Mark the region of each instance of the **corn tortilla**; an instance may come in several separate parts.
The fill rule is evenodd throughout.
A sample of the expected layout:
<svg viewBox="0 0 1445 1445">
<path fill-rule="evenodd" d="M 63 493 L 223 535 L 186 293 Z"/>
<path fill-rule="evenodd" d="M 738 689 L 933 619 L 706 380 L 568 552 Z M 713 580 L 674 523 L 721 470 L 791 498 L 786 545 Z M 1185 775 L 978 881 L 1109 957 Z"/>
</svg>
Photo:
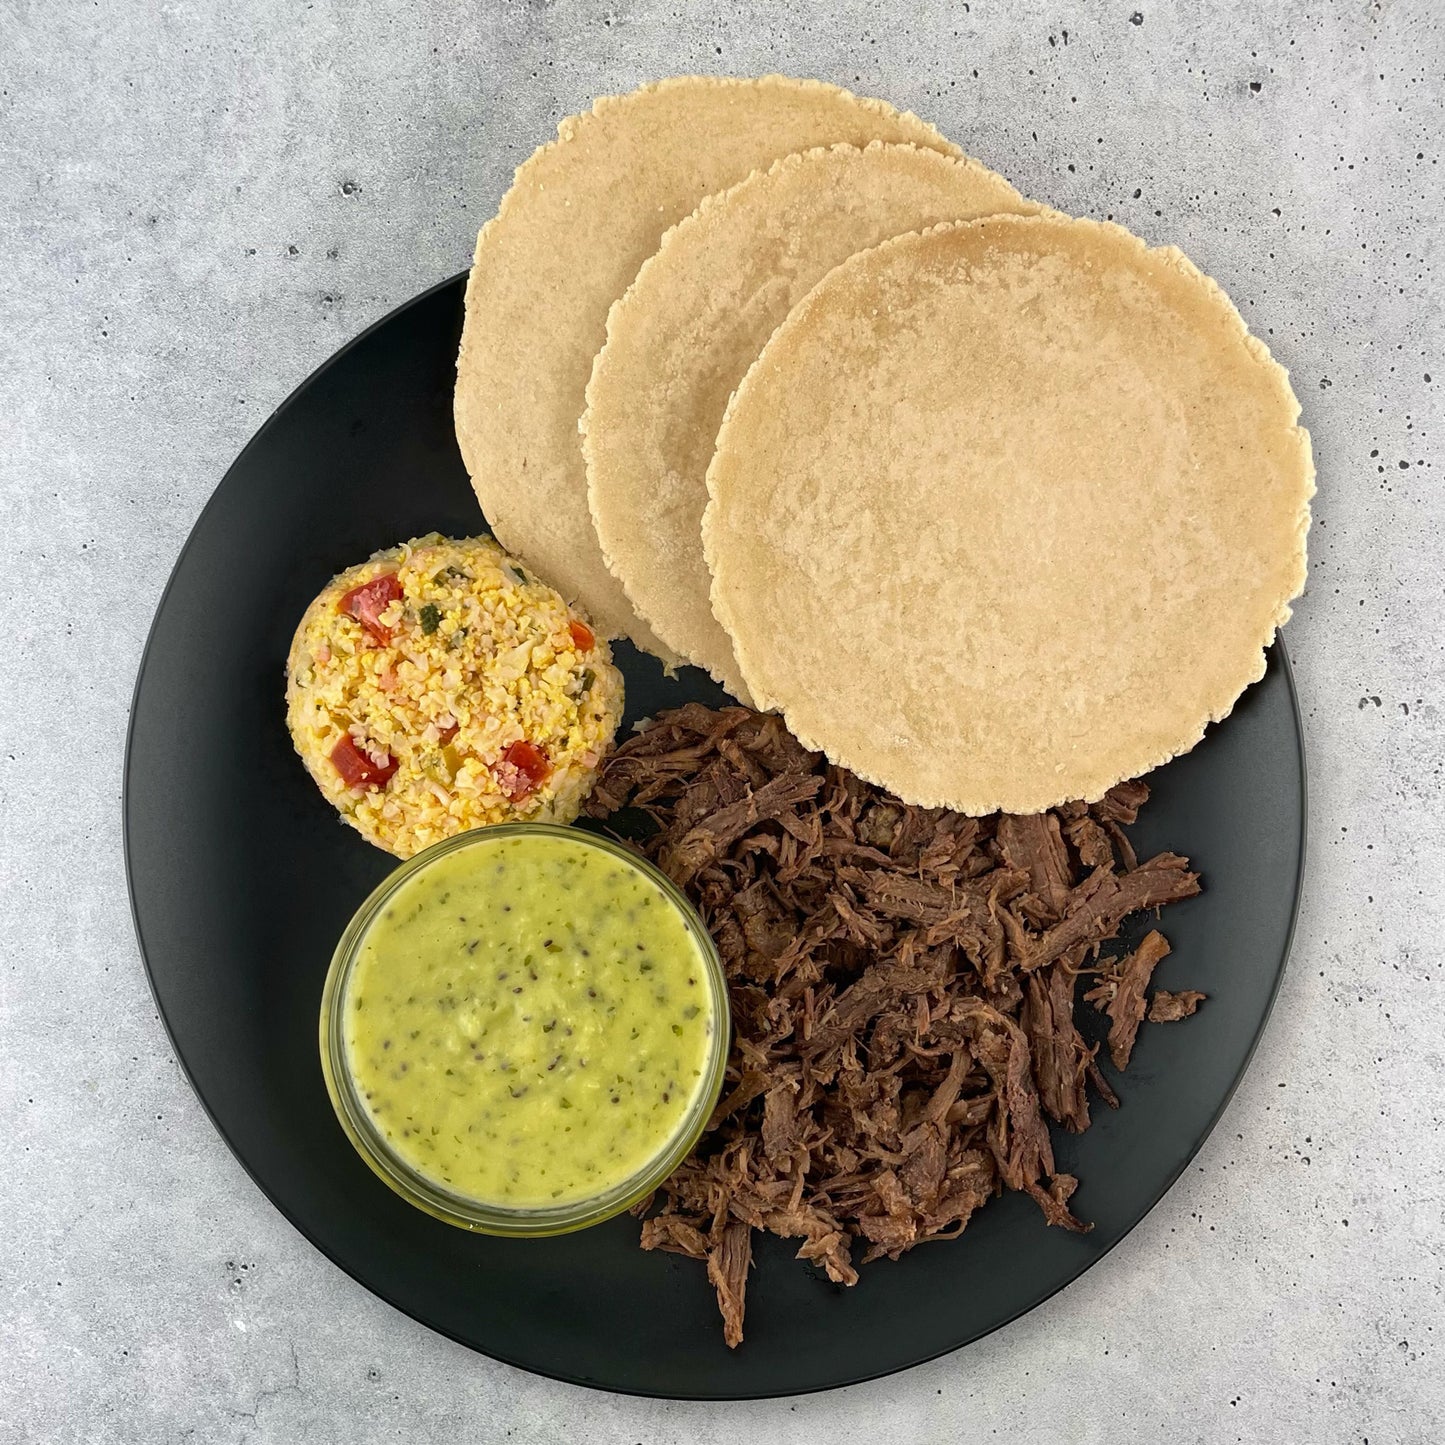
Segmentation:
<svg viewBox="0 0 1445 1445">
<path fill-rule="evenodd" d="M 839 266 L 788 316 L 737 390 L 718 437 L 703 528 L 716 614 L 731 634 L 743 675 L 758 706 L 779 706 L 801 741 L 916 804 L 1026 813 L 1102 792 L 1189 749 L 1264 670 L 1264 651 L 1302 588 L 1314 466 L 1289 380 L 1219 288 L 1175 248 L 1152 249 L 1117 225 L 1053 217 L 983 219 L 892 240 Z"/>
<path fill-rule="evenodd" d="M 1008 182 L 976 161 L 904 144 L 873 143 L 862 149 L 844 144 L 788 156 L 702 204 L 669 232 L 607 317 L 607 340 L 593 364 L 583 424 L 589 507 L 605 559 L 636 610 L 668 647 L 707 670 L 737 697 L 748 700 L 729 639 L 712 613 L 699 525 L 707 499 L 705 475 L 728 398 L 779 322 L 835 264 L 890 237 L 944 222 L 1004 212 L 1037 211 Z"/>
<path fill-rule="evenodd" d="M 457 438 L 481 505 L 497 537 L 568 598 L 583 605 L 607 636 L 625 635 L 668 661 L 677 660 L 634 615 L 620 584 L 606 568 L 590 519 L 578 428 L 593 358 L 604 342 L 608 308 L 631 282 L 666 230 L 693 210 L 700 200 L 788 153 L 842 141 L 905 140 L 953 154 L 956 149 L 917 117 L 819 82 L 772 76 L 755 80 L 679 77 L 596 102 L 590 112 L 562 121 L 557 138 L 523 163 L 495 218 L 482 229 L 469 282 L 455 396 Z"/>
</svg>

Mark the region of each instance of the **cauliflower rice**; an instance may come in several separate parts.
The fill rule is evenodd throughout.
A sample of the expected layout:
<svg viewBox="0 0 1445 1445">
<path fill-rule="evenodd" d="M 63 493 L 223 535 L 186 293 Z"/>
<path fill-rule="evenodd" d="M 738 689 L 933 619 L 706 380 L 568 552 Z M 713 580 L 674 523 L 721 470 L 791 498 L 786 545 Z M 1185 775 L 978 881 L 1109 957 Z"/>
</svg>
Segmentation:
<svg viewBox="0 0 1445 1445">
<path fill-rule="evenodd" d="M 569 822 L 575 818 L 614 736 L 622 712 L 623 686 L 606 642 L 551 588 L 533 578 L 488 537 L 452 541 L 433 534 L 379 553 L 338 575 L 307 609 L 293 640 L 287 664 L 287 721 L 297 750 L 327 800 L 369 841 L 403 859 L 443 838 L 476 827 L 513 820 Z"/>
</svg>

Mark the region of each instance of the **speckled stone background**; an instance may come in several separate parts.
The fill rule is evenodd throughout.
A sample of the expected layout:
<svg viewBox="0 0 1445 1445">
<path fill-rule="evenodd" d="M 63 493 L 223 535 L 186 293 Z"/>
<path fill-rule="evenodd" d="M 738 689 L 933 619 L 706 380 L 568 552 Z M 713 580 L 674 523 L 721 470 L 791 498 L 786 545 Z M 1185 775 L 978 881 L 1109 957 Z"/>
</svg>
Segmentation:
<svg viewBox="0 0 1445 1445">
<path fill-rule="evenodd" d="M 1442 751 L 1442 216 L 1445 14 L 1435 0 L 1126 0 L 822 5 L 304 0 L 0 0 L 0 616 L 0 1402 L 0 1442 L 672 1442 L 1069 1440 L 1435 1442 L 1445 1438 L 1445 1221 Z M 192 522 L 231 459 L 272 408 L 337 346 L 403 299 L 460 268 L 519 160 L 593 96 L 676 71 L 770 71 L 821 75 L 917 110 L 1034 196 L 1180 244 L 1226 286 L 1293 375 L 1315 438 L 1320 484 L 1310 586 L 1288 631 L 1309 734 L 1312 846 L 1302 925 L 1276 1013 L 1251 1070 L 1216 1134 L 1172 1193 L 1110 1258 L 1041 1309 L 965 1352 L 884 1382 L 814 1398 L 728 1408 L 611 1398 L 531 1378 L 433 1336 L 341 1276 L 270 1208 L 213 1131 L 173 1062 L 131 935 L 120 852 L 120 773 L 130 690 L 153 608 Z"/>
</svg>

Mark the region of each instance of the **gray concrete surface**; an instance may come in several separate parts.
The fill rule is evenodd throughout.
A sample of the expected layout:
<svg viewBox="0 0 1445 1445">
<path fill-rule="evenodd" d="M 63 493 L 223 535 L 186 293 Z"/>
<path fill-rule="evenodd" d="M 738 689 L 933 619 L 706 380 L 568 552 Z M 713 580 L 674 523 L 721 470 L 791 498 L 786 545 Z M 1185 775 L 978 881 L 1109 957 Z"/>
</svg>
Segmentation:
<svg viewBox="0 0 1445 1445">
<path fill-rule="evenodd" d="M 0 848 L 0 1441 L 666 1442 L 1088 1440 L 1427 1442 L 1445 1438 L 1442 868 L 1442 213 L 1445 17 L 1434 0 L 1153 0 L 697 5 L 318 0 L 0 0 Z M 1296 954 L 1265 1041 L 1223 1124 L 1170 1196 L 1111 1258 L 1043 1308 L 966 1352 L 881 1383 L 815 1398 L 725 1408 L 609 1398 L 527 1377 L 432 1336 L 339 1274 L 274 1213 L 215 1135 L 172 1060 L 131 939 L 120 848 L 120 768 L 131 685 L 153 608 L 189 527 L 230 460 L 277 402 L 343 341 L 409 295 L 459 268 L 518 160 L 591 97 L 674 71 L 759 72 L 818 74 L 915 108 L 1036 197 L 1179 243 L 1224 284 L 1296 378 L 1321 478 L 1310 587 L 1290 628 L 1312 764 L 1312 857 Z"/>
</svg>

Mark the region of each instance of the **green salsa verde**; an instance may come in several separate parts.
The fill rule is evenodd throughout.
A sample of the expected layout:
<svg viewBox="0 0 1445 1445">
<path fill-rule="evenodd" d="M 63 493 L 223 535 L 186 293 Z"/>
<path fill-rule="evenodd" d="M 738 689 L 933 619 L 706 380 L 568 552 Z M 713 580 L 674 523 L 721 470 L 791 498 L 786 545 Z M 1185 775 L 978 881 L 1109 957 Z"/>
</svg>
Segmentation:
<svg viewBox="0 0 1445 1445">
<path fill-rule="evenodd" d="M 632 1177 L 676 1139 L 704 1086 L 716 1020 L 703 952 L 678 907 L 650 877 L 583 839 L 538 834 L 479 841 L 444 854 L 401 884 L 361 940 L 343 1001 L 342 1030 L 349 1072 L 369 1117 L 392 1151 L 419 1173 L 459 1195 L 503 1207 L 548 1207 L 594 1197 Z"/>
</svg>

